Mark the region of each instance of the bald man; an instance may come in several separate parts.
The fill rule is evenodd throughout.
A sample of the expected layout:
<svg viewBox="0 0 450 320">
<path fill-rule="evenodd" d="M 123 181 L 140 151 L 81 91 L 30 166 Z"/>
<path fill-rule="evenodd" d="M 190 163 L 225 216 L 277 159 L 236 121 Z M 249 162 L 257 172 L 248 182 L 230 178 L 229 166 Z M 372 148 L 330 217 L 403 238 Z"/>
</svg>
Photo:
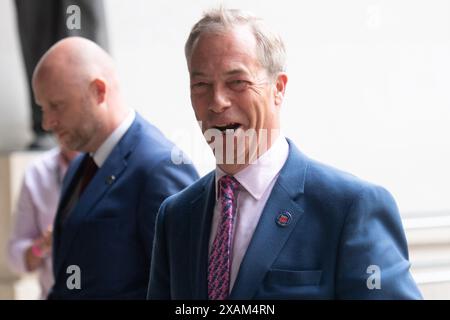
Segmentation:
<svg viewBox="0 0 450 320">
<path fill-rule="evenodd" d="M 77 37 L 70 37 L 62 40 L 49 49 L 39 62 L 34 72 L 32 84 L 37 103 L 43 110 L 43 129 L 54 132 L 67 148 L 84 152 L 70 167 L 63 185 L 62 192 L 54 227 L 53 268 L 55 283 L 49 295 L 49 299 L 144 299 L 146 295 L 152 246 L 155 217 L 162 201 L 167 197 L 183 189 L 198 178 L 195 168 L 188 164 L 174 165 L 171 155 L 175 146 L 158 130 L 125 104 L 120 92 L 119 83 L 112 59 L 104 50 L 89 40 Z"/>
</svg>

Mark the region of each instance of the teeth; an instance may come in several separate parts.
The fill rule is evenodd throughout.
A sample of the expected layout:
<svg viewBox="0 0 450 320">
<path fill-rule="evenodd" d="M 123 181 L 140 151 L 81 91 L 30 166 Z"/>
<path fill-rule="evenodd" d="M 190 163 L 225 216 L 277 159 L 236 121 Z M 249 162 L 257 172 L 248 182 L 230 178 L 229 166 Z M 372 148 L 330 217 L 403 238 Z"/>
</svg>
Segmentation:
<svg viewBox="0 0 450 320">
<path fill-rule="evenodd" d="M 228 127 L 234 125 L 234 123 L 227 123 L 229 124 L 219 125 L 216 127 Z"/>
<path fill-rule="evenodd" d="M 228 123 L 230 124 L 222 125 L 218 125 L 214 127 L 222 131 L 229 130 L 233 130 L 237 129 L 240 125 L 236 123 Z"/>
</svg>

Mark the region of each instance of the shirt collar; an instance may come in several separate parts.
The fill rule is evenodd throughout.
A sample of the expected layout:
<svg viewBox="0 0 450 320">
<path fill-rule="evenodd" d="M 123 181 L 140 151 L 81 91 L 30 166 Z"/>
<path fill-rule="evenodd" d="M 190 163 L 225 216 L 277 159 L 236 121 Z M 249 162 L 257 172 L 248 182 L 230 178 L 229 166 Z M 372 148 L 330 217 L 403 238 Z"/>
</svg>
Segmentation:
<svg viewBox="0 0 450 320">
<path fill-rule="evenodd" d="M 257 200 L 259 200 L 267 189 L 272 181 L 278 175 L 287 159 L 289 151 L 289 146 L 284 135 L 280 134 L 273 145 L 263 154 L 259 157 L 255 163 L 249 165 L 245 168 L 234 175 L 234 177 L 240 184 L 244 188 L 249 192 L 251 196 Z M 218 192 L 217 184 L 220 178 L 227 174 L 218 167 L 216 167 L 215 175 L 216 179 L 216 200 L 219 195 Z"/>
<path fill-rule="evenodd" d="M 93 154 L 91 154 L 95 162 L 99 168 L 102 166 L 114 148 L 123 136 L 131 126 L 136 116 L 135 111 L 131 109 L 127 116 L 122 122 L 109 136 Z"/>
</svg>

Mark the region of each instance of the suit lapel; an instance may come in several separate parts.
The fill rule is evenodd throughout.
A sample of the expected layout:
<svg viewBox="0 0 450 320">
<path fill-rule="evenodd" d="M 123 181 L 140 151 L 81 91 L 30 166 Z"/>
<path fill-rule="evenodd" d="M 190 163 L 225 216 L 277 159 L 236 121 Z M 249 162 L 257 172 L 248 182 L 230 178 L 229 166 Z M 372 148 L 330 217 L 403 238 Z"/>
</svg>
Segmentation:
<svg viewBox="0 0 450 320">
<path fill-rule="evenodd" d="M 267 272 L 271 267 L 297 223 L 303 215 L 304 211 L 301 199 L 304 189 L 304 183 L 307 166 L 307 162 L 305 158 L 296 148 L 289 139 L 289 155 L 287 160 L 281 171 L 263 211 L 254 234 L 241 264 L 234 286 L 230 295 L 230 299 L 249 299 L 253 298 L 262 282 Z M 291 215 L 290 222 L 285 226 L 279 226 L 276 221 L 279 215 L 282 211 L 288 211 Z"/>
<path fill-rule="evenodd" d="M 127 159 L 129 155 L 133 150 L 138 140 L 139 132 L 141 130 L 140 121 L 137 114 L 136 119 L 128 131 L 114 148 L 102 166 L 97 172 L 81 196 L 70 214 L 64 224 L 63 229 L 59 237 L 58 249 L 59 257 L 55 266 L 55 276 L 60 271 L 71 245 L 85 218 L 94 212 L 96 204 L 102 199 L 110 188 L 117 182 L 127 166 Z M 76 179 L 76 175 L 72 179 Z"/>
<path fill-rule="evenodd" d="M 209 240 L 213 213 L 215 201 L 215 176 L 213 170 L 205 180 L 202 192 L 200 194 L 196 199 L 191 202 L 190 227 L 190 267 L 192 295 L 192 299 L 207 299 L 207 268 L 208 258 Z"/>
</svg>

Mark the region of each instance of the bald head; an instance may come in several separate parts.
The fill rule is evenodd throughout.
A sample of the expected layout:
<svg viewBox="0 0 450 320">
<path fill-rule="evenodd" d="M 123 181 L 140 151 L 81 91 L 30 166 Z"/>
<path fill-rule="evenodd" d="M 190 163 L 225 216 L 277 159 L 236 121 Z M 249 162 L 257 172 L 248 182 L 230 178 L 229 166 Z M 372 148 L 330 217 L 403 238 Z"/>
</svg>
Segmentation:
<svg viewBox="0 0 450 320">
<path fill-rule="evenodd" d="M 122 102 L 119 90 L 118 79 L 112 58 L 103 49 L 93 42 L 87 39 L 79 37 L 69 37 L 58 42 L 54 45 L 42 56 L 35 69 L 32 80 L 32 84 L 36 103 L 42 107 L 43 115 L 43 128 L 60 136 L 60 140 L 70 149 L 92 152 L 96 150 L 109 135 L 121 122 L 129 111 Z"/>
<path fill-rule="evenodd" d="M 49 77 L 58 75 L 72 81 L 88 81 L 97 77 L 102 78 L 115 85 L 117 81 L 116 72 L 112 58 L 100 47 L 95 43 L 87 39 L 79 37 L 70 37 L 62 40 L 53 45 L 42 57 L 36 67 L 33 76 L 33 85 L 38 81 L 45 81 Z"/>
</svg>

